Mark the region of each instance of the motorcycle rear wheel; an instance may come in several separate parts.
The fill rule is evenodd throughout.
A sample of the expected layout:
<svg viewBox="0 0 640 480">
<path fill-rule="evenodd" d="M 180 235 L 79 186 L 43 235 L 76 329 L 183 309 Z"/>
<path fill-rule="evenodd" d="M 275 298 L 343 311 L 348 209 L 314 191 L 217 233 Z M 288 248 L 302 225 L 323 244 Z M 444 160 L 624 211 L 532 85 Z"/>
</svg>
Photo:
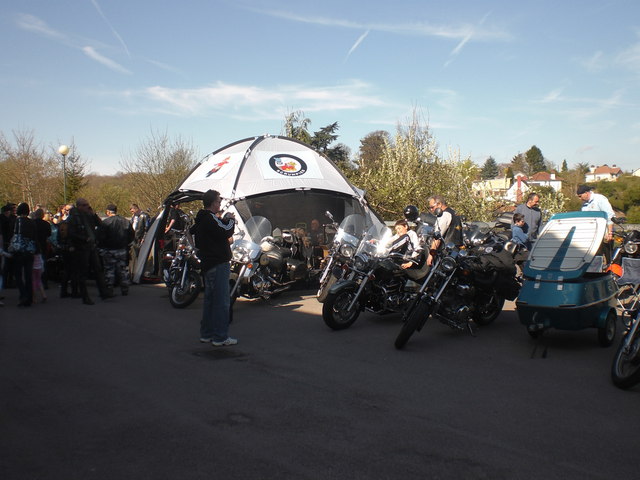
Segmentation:
<svg viewBox="0 0 640 480">
<path fill-rule="evenodd" d="M 356 293 L 356 288 L 344 288 L 336 293 L 327 295 L 322 307 L 322 316 L 324 321 L 327 326 L 334 330 L 340 330 L 348 328 L 356 321 L 360 313 L 360 305 L 358 301 L 350 312 L 345 311 L 352 301 Z"/>
<path fill-rule="evenodd" d="M 612 366 L 611 375 L 614 385 L 622 389 L 627 389 L 632 387 L 640 382 L 640 329 L 636 328 L 633 334 L 627 332 L 627 335 L 633 335 L 632 338 L 623 337 L 615 356 Z"/>
<path fill-rule="evenodd" d="M 187 275 L 187 281 L 184 291 L 178 283 L 171 288 L 169 296 L 169 301 L 174 308 L 185 308 L 196 300 L 202 287 L 202 283 L 200 275 L 196 271 L 190 270 Z"/>
<path fill-rule="evenodd" d="M 408 316 L 402 326 L 401 330 L 396 339 L 394 344 L 396 349 L 402 349 L 406 344 L 415 331 L 421 328 L 431 314 L 432 307 L 431 303 L 423 302 L 418 299 L 416 304 L 408 311 Z"/>
<path fill-rule="evenodd" d="M 494 292 L 489 299 L 489 301 L 478 306 L 473 315 L 473 319 L 477 325 L 482 326 L 490 325 L 499 315 L 504 307 L 505 299 Z"/>
</svg>

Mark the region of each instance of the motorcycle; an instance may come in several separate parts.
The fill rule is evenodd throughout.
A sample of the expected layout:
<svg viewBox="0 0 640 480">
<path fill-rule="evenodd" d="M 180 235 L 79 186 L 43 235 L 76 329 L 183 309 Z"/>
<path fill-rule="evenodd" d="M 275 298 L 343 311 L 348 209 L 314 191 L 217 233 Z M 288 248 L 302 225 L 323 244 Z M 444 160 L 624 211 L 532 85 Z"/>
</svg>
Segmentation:
<svg viewBox="0 0 640 480">
<path fill-rule="evenodd" d="M 322 314 L 325 324 L 333 330 L 340 330 L 348 328 L 354 323 L 362 311 L 367 310 L 379 314 L 393 312 L 401 312 L 405 305 L 417 292 L 419 285 L 409 277 L 409 269 L 402 269 L 401 264 L 409 261 L 418 263 L 404 255 L 390 252 L 389 240 L 392 234 L 388 227 L 381 228 L 372 227 L 363 236 L 353 257 L 350 276 L 338 281 L 330 288 L 323 305 Z"/>
<path fill-rule="evenodd" d="M 352 214 L 345 217 L 337 228 L 337 232 L 334 238 L 319 279 L 319 286 L 316 297 L 320 304 L 324 302 L 328 294 L 331 287 L 337 282 L 346 278 L 350 270 L 350 265 L 359 244 L 360 238 L 365 229 L 365 217 L 361 214 Z M 334 223 L 332 214 L 327 210 L 326 214 Z"/>
<path fill-rule="evenodd" d="M 200 260 L 197 255 L 193 238 L 189 230 L 189 221 L 187 225 L 180 235 L 176 243 L 176 249 L 174 253 L 167 253 L 164 258 L 163 279 L 169 291 L 169 301 L 174 308 L 185 308 L 195 301 L 202 289 L 202 281 L 200 265 Z"/>
<path fill-rule="evenodd" d="M 516 276 L 515 262 L 513 256 L 517 251 L 517 246 L 511 242 L 499 253 L 472 253 L 464 248 L 459 248 L 451 244 L 445 245 L 440 241 L 431 268 L 419 289 L 417 294 L 408 304 L 403 316 L 403 324 L 395 342 L 396 349 L 402 349 L 416 331 L 420 331 L 431 316 L 454 329 L 467 330 L 475 336 L 475 325 L 485 326 L 493 322 L 501 312 L 506 298 L 512 300 L 517 297 L 520 285 Z M 439 240 L 440 236 L 436 231 L 433 237 Z"/>
<path fill-rule="evenodd" d="M 622 389 L 629 389 L 640 382 L 640 232 L 636 230 L 626 231 L 625 230 L 614 232 L 614 240 L 620 243 L 612 258 L 610 269 L 616 276 L 616 282 L 619 287 L 618 298 L 618 309 L 625 331 L 612 363 L 611 375 L 614 385 Z"/>
<path fill-rule="evenodd" d="M 290 289 L 296 282 L 307 279 L 307 269 L 306 262 L 301 258 L 300 241 L 296 234 L 286 230 L 282 232 L 281 238 L 277 239 L 272 236 L 272 227 L 270 222 L 267 218 L 260 216 L 253 216 L 245 224 L 246 231 L 239 232 L 232 245 L 232 254 L 230 284 L 230 294 L 232 303 L 240 296 L 251 299 L 260 298 L 267 300 L 280 293 Z"/>
</svg>

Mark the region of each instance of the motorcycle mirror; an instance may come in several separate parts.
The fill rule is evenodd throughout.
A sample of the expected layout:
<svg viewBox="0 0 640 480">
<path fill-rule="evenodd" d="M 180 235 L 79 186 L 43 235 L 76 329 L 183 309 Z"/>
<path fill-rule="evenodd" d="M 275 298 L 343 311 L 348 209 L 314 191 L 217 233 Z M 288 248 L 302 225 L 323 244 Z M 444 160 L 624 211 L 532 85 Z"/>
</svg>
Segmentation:
<svg viewBox="0 0 640 480">
<path fill-rule="evenodd" d="M 333 216 L 330 211 L 327 210 L 325 213 L 325 217 L 326 215 L 333 223 L 334 219 Z"/>
</svg>

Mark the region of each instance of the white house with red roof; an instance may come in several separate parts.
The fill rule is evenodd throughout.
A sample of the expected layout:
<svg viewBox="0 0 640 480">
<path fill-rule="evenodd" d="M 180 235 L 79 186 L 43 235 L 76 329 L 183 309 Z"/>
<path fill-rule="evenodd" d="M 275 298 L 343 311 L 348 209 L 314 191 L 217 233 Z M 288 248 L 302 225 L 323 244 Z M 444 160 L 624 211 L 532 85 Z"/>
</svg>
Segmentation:
<svg viewBox="0 0 640 480">
<path fill-rule="evenodd" d="M 563 179 L 557 177 L 555 173 L 545 172 L 538 172 L 528 178 L 527 182 L 531 188 L 535 189 L 536 184 L 538 186 L 551 187 L 556 192 L 561 191 Z"/>
<path fill-rule="evenodd" d="M 611 168 L 606 164 L 598 167 L 591 165 L 589 172 L 585 174 L 585 182 L 610 181 L 617 181 L 618 177 L 622 174 L 622 170 L 614 164 Z"/>
</svg>

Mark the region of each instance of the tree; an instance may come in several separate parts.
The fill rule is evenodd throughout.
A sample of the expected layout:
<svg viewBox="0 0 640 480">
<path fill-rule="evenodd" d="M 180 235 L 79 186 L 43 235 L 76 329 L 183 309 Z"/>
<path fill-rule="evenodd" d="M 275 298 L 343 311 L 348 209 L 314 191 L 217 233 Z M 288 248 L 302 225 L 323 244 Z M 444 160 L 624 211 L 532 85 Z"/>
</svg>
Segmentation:
<svg viewBox="0 0 640 480">
<path fill-rule="evenodd" d="M 497 163 L 493 157 L 489 157 L 485 162 L 482 168 L 481 173 L 481 179 L 485 180 L 488 179 L 492 179 L 498 177 L 499 173 L 499 169 Z"/>
<path fill-rule="evenodd" d="M 369 169 L 375 168 L 380 163 L 384 152 L 385 144 L 391 140 L 388 131 L 378 130 L 368 134 L 362 139 L 360 141 L 360 146 L 356 162 L 358 168 Z"/>
<path fill-rule="evenodd" d="M 35 138 L 33 131 L 12 131 L 13 136 L 12 140 L 7 139 L 4 134 L 0 134 L 0 192 L 7 200 L 15 203 L 26 202 L 32 207 L 37 204 L 50 205 L 57 189 L 56 182 L 52 180 L 58 177 L 57 161 L 45 153 L 45 149 Z"/>
<path fill-rule="evenodd" d="M 64 170 L 66 170 L 66 203 L 73 203 L 82 191 L 82 196 L 86 196 L 83 191 L 87 185 L 85 167 L 86 169 L 86 163 L 78 153 L 75 145 L 73 142 L 69 147 L 69 152 L 65 159 L 65 165 L 61 165 L 59 187 L 59 193 L 55 198 L 55 205 L 61 205 L 65 203 L 64 181 Z M 94 200 L 89 198 L 90 201 Z"/>
<path fill-rule="evenodd" d="M 564 173 L 568 171 L 568 165 L 566 159 L 564 159 L 562 163 L 561 172 Z"/>
<path fill-rule="evenodd" d="M 135 151 L 121 161 L 121 167 L 127 175 L 127 187 L 132 192 L 133 200 L 144 210 L 149 209 L 152 213 L 162 204 L 167 195 L 175 190 L 179 184 L 194 167 L 199 156 L 192 145 L 179 137 L 172 140 L 166 132 L 162 133 L 151 131 L 150 136 L 139 145 Z"/>
<path fill-rule="evenodd" d="M 547 167 L 545 163 L 545 160 L 540 149 L 534 145 L 525 153 L 526 162 L 528 166 L 528 170 L 527 174 L 530 175 L 543 171 L 547 171 Z"/>
<path fill-rule="evenodd" d="M 311 143 L 311 135 L 308 130 L 311 120 L 305 117 L 304 114 L 301 110 L 297 110 L 286 115 L 284 120 L 283 133 L 285 136 L 296 139 L 304 143 L 309 144 Z"/>
<path fill-rule="evenodd" d="M 529 169 L 526 161 L 525 154 L 519 153 L 513 157 L 511 163 L 511 167 L 514 174 L 521 173 L 528 174 Z"/>
<path fill-rule="evenodd" d="M 420 210 L 426 210 L 428 196 L 435 194 L 443 195 L 459 214 L 478 219 L 484 206 L 483 200 L 474 196 L 471 186 L 477 174 L 477 168 L 470 159 L 461 160 L 458 150 L 449 150 L 447 159 L 439 156 L 437 149 L 437 144 L 428 127 L 414 110 L 413 117 L 404 124 L 398 124 L 393 140 L 385 139 L 382 155 L 379 162 L 373 165 L 365 163 L 358 168 L 351 179 L 356 186 L 366 191 L 366 197 L 373 208 L 387 220 L 397 219 L 401 217 L 404 207 L 409 204 L 417 205 Z"/>
</svg>

